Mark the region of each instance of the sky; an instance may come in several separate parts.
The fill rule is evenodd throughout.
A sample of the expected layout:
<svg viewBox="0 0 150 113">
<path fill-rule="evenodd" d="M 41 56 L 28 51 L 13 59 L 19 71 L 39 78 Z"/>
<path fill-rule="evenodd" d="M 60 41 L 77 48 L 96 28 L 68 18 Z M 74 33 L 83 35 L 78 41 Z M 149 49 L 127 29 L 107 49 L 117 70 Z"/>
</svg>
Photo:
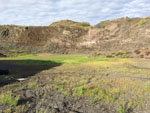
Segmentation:
<svg viewBox="0 0 150 113">
<path fill-rule="evenodd" d="M 114 19 L 124 17 L 145 17 L 150 16 L 150 0 L 0 0 L 0 25 L 26 25 L 41 26 L 45 26 L 49 25 L 53 22 L 61 20 L 67 20 L 65 19 L 81 22 L 85 21 L 89 22 L 93 25 L 98 23 L 101 21 Z"/>
</svg>

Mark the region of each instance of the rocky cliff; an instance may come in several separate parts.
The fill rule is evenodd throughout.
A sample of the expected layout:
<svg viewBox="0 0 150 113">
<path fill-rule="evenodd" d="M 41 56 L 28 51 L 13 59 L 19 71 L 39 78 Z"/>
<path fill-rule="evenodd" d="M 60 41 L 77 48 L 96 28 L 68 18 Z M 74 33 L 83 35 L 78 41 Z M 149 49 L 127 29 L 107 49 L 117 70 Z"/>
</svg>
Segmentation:
<svg viewBox="0 0 150 113">
<path fill-rule="evenodd" d="M 8 50 L 8 51 L 13 50 L 23 51 L 36 52 L 42 52 L 65 53 L 82 53 L 86 52 L 103 51 L 111 51 L 130 50 L 141 49 L 150 48 L 150 19 L 149 17 L 143 18 L 131 18 L 125 17 L 127 18 L 124 18 L 113 20 L 104 21 L 94 26 L 91 26 L 87 23 L 79 23 L 71 21 L 62 21 L 51 24 L 53 25 L 43 27 L 39 26 L 40 27 L 30 26 L 22 26 L 6 25 L 0 26 L 0 49 L 1 51 Z"/>
</svg>

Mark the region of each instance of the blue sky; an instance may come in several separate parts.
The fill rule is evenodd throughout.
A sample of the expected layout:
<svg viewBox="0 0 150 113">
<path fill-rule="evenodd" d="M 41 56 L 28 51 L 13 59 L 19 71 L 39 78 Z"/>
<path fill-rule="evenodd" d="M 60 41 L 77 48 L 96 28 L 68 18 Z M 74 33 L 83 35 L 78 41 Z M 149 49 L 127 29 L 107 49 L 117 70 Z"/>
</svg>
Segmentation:
<svg viewBox="0 0 150 113">
<path fill-rule="evenodd" d="M 150 16 L 150 0 L 0 0 L 0 25 L 5 24 L 27 25 L 38 25 L 36 26 L 43 25 L 48 25 L 55 21 L 68 19 L 76 21 L 87 21 L 93 24 L 99 23 L 101 21 L 110 19 L 114 19 L 127 16 L 132 17 L 143 17 Z"/>
</svg>

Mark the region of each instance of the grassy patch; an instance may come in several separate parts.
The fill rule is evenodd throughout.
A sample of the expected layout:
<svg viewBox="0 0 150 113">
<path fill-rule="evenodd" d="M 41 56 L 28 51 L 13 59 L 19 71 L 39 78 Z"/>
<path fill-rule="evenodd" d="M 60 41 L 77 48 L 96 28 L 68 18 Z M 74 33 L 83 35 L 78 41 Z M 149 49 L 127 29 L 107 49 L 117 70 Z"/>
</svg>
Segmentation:
<svg viewBox="0 0 150 113">
<path fill-rule="evenodd" d="M 118 113 L 128 113 L 132 112 L 132 111 L 135 106 L 135 102 L 132 101 L 132 102 L 123 101 L 123 103 L 119 105 L 118 109 Z"/>
<path fill-rule="evenodd" d="M 20 65 L 48 65 L 54 63 L 52 62 L 58 63 L 67 64 L 71 65 L 84 63 L 88 62 L 99 61 L 106 61 L 113 60 L 117 60 L 117 58 L 94 58 L 86 56 L 79 55 L 77 56 L 47 56 L 43 57 L 45 56 L 40 56 L 32 54 L 28 55 L 27 55 L 15 57 L 4 58 L 0 58 L 0 60 L 15 60 L 19 62 L 14 63 Z M 34 61 L 39 61 L 37 62 Z M 22 60 L 20 61 L 18 60 Z"/>
<path fill-rule="evenodd" d="M 96 104 L 97 102 L 112 103 L 116 106 L 119 104 L 118 111 L 120 113 L 124 113 L 128 112 L 131 108 L 135 108 L 135 106 L 129 104 L 130 101 L 136 102 L 137 107 L 138 106 L 143 106 L 144 104 L 143 103 L 149 102 L 150 96 L 148 96 L 150 91 L 150 83 L 146 80 L 144 81 L 137 78 L 144 77 L 150 77 L 150 69 L 149 71 L 150 66 L 149 62 L 145 61 L 146 62 L 141 62 L 140 60 L 134 59 L 134 60 L 127 58 L 129 59 L 123 58 L 114 58 L 92 57 L 80 55 L 72 56 L 49 56 L 29 55 L 24 55 L 26 56 L 21 56 L 10 58 L 0 59 L 1 60 L 27 60 L 24 62 L 19 62 L 18 65 L 24 64 L 25 65 L 42 65 L 46 65 L 51 63 L 52 62 L 45 63 L 42 61 L 50 61 L 59 63 L 64 64 L 49 70 L 44 71 L 45 74 L 46 72 L 47 77 L 46 86 L 56 89 L 67 95 L 71 95 L 81 97 L 86 97 L 91 98 L 91 102 L 92 104 Z M 36 88 L 40 85 L 36 82 L 29 82 L 28 85 L 24 86 L 21 87 L 20 90 L 24 89 L 25 87 L 30 88 Z M 121 56 L 124 54 L 119 52 L 114 54 L 117 56 Z M 42 62 L 35 64 L 34 60 L 39 60 Z M 51 75 L 55 75 L 57 76 L 53 76 L 53 80 L 50 76 Z M 124 53 L 127 54 L 131 54 L 128 52 Z M 32 60 L 30 63 L 30 61 L 26 62 L 28 60 Z M 125 104 L 123 103 L 125 99 Z M 142 61 L 144 60 L 146 59 L 142 59 Z"/>
<path fill-rule="evenodd" d="M 100 88 L 89 88 L 81 86 L 81 87 L 76 88 L 74 93 L 76 94 L 74 95 L 80 96 L 84 96 L 82 97 L 86 96 L 90 96 L 93 97 L 98 100 L 101 101 L 110 102 L 114 102 L 118 97 L 120 93 L 121 92 L 110 92 L 104 89 Z"/>
<path fill-rule="evenodd" d="M 101 85 L 96 82 L 96 83 L 92 85 L 89 85 L 87 82 L 88 77 L 87 76 L 79 77 L 79 75 L 74 76 L 70 77 L 64 76 L 60 77 L 60 76 L 54 80 L 54 84 L 53 84 L 55 89 L 57 88 L 59 90 L 68 94 L 73 93 L 71 94 L 75 96 L 88 97 L 95 98 L 96 100 L 108 102 L 115 102 L 119 96 L 121 92 L 121 90 L 117 89 L 109 89 L 101 88 L 103 87 L 98 85 Z M 95 81 L 94 79 L 93 82 Z M 90 75 L 89 77 L 91 77 Z"/>
<path fill-rule="evenodd" d="M 12 94 L 11 90 L 10 92 L 9 90 L 8 92 L 0 94 L 0 100 L 1 104 L 5 104 L 3 105 L 9 104 L 7 105 L 12 105 L 16 106 L 18 103 L 18 99 L 19 101 L 20 96 L 13 97 Z"/>
<path fill-rule="evenodd" d="M 28 84 L 28 88 L 38 88 L 40 86 L 35 82 L 29 82 Z"/>
<path fill-rule="evenodd" d="M 26 87 L 26 85 L 23 85 L 20 87 L 19 88 L 20 91 L 25 89 Z M 30 84 L 28 84 L 28 87 L 32 87 L 32 85 Z"/>
</svg>

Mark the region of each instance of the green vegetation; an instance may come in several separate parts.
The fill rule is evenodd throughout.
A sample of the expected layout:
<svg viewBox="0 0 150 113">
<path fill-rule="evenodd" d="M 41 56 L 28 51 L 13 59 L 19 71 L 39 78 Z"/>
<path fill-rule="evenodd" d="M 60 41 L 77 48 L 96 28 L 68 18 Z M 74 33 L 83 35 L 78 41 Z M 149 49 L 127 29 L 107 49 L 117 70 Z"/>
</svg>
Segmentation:
<svg viewBox="0 0 150 113">
<path fill-rule="evenodd" d="M 38 88 L 40 86 L 35 82 L 29 82 L 28 84 L 28 88 Z"/>
<path fill-rule="evenodd" d="M 140 58 L 144 58 L 144 55 L 140 55 Z"/>
<path fill-rule="evenodd" d="M 110 24 L 111 21 L 107 20 L 109 21 L 103 21 L 100 23 L 96 25 L 96 27 L 101 28 L 102 28 Z"/>
<path fill-rule="evenodd" d="M 118 109 L 118 113 L 128 113 L 128 109 L 124 106 L 120 106 Z"/>
<path fill-rule="evenodd" d="M 0 100 L 1 104 L 5 104 L 12 105 L 16 106 L 18 103 L 18 99 L 19 101 L 20 96 L 13 97 L 12 94 L 11 90 L 10 92 L 9 90 L 8 92 L 0 94 Z"/>
<path fill-rule="evenodd" d="M 139 21 L 139 25 L 143 25 L 149 21 L 150 20 L 143 19 Z"/>
<path fill-rule="evenodd" d="M 127 113 L 131 109 L 132 109 L 135 104 L 139 107 L 143 107 L 146 102 L 150 99 L 150 97 L 144 95 L 148 95 L 150 91 L 150 86 L 149 81 L 143 81 L 140 77 L 150 77 L 150 69 L 149 71 L 150 66 L 149 62 L 140 62 L 136 59 L 124 58 L 111 58 L 79 55 L 73 56 L 65 56 L 52 55 L 42 56 L 38 54 L 32 54 L 28 55 L 20 55 L 22 56 L 4 58 L 0 58 L 0 60 L 16 60 L 15 64 L 20 65 L 48 65 L 54 62 L 63 64 L 52 69 L 47 70 L 43 70 L 45 75 L 47 75 L 47 77 L 44 81 L 46 85 L 44 87 L 48 88 L 52 88 L 60 91 L 66 95 L 71 95 L 79 97 L 87 97 L 91 99 L 91 104 L 97 104 L 98 102 L 102 102 L 110 104 L 114 103 L 114 107 L 119 105 L 118 109 L 117 109 L 119 113 Z M 17 105 L 18 99 L 20 97 L 13 97 L 11 93 L 1 94 L 0 99 L 3 104 Z M 25 88 L 36 88 L 40 86 L 40 83 L 30 81 L 26 84 L 20 86 L 19 91 Z M 127 55 L 131 53 L 127 51 L 128 52 L 123 52 L 113 53 L 111 54 L 117 56 L 122 56 L 125 54 Z M 124 102 L 129 103 L 135 103 L 133 104 L 119 104 Z M 99 56 L 103 55 L 103 53 L 98 53 Z M 51 79 L 51 75 L 56 75 L 54 76 Z M 38 59 L 41 62 L 37 62 Z M 20 110 L 22 109 L 24 108 L 20 108 Z M 144 60 L 146 59 L 141 59 Z"/>
<path fill-rule="evenodd" d="M 27 112 L 25 105 L 20 105 L 18 106 L 13 106 L 13 108 L 9 108 L 5 110 L 5 113 L 13 113 L 15 109 L 15 113 L 23 113 Z"/>
<path fill-rule="evenodd" d="M 84 63 L 88 62 L 97 61 L 105 61 L 114 60 L 112 59 L 117 60 L 116 58 L 109 59 L 107 58 L 98 58 L 94 59 L 96 58 L 81 55 L 73 56 L 40 56 L 35 54 L 31 54 L 29 55 L 23 55 L 15 57 L 1 58 L 0 59 L 1 60 L 16 60 L 15 64 L 22 65 L 48 65 L 54 63 L 52 62 L 64 64 L 66 65 L 67 64 L 71 65 Z M 40 62 L 35 62 L 35 60 L 38 61 Z"/>
<path fill-rule="evenodd" d="M 86 22 L 77 22 L 70 20 L 63 20 L 61 21 L 55 22 L 50 25 L 51 26 L 58 26 L 71 27 L 78 27 L 87 28 L 91 27 L 90 23 Z"/>
<path fill-rule="evenodd" d="M 119 105 L 118 109 L 118 113 L 130 113 L 133 109 L 135 106 L 135 102 L 132 101 L 132 102 L 123 101 L 123 103 Z"/>
<path fill-rule="evenodd" d="M 134 51 L 136 54 L 140 54 L 141 53 L 140 50 L 136 50 Z"/>
<path fill-rule="evenodd" d="M 27 112 L 26 107 L 25 105 L 19 105 L 21 106 L 16 106 L 15 109 L 16 113 L 23 113 Z"/>
<path fill-rule="evenodd" d="M 146 54 L 147 56 L 150 55 L 150 51 L 147 51 Z"/>
<path fill-rule="evenodd" d="M 83 86 L 75 88 L 75 93 L 74 91 L 75 95 L 80 96 L 84 96 L 82 97 L 87 96 L 91 96 L 95 98 L 96 100 L 108 102 L 114 102 L 118 97 L 120 93 L 119 91 L 117 92 L 111 92 L 104 90 L 106 89 L 96 88 L 89 88 Z"/>
<path fill-rule="evenodd" d="M 107 54 L 106 53 L 98 52 L 93 54 L 92 56 L 95 57 L 100 57 L 105 58 L 103 57 L 110 58 L 131 58 L 132 56 L 131 57 L 131 52 L 127 51 L 123 52 L 115 52 Z"/>
<path fill-rule="evenodd" d="M 24 90 L 26 87 L 26 85 L 22 85 L 19 89 L 20 90 Z M 30 84 L 29 87 L 31 87 Z"/>
<path fill-rule="evenodd" d="M 81 21 L 80 26 L 85 27 L 90 27 L 91 26 L 90 23 L 86 22 L 82 22 Z"/>
</svg>

